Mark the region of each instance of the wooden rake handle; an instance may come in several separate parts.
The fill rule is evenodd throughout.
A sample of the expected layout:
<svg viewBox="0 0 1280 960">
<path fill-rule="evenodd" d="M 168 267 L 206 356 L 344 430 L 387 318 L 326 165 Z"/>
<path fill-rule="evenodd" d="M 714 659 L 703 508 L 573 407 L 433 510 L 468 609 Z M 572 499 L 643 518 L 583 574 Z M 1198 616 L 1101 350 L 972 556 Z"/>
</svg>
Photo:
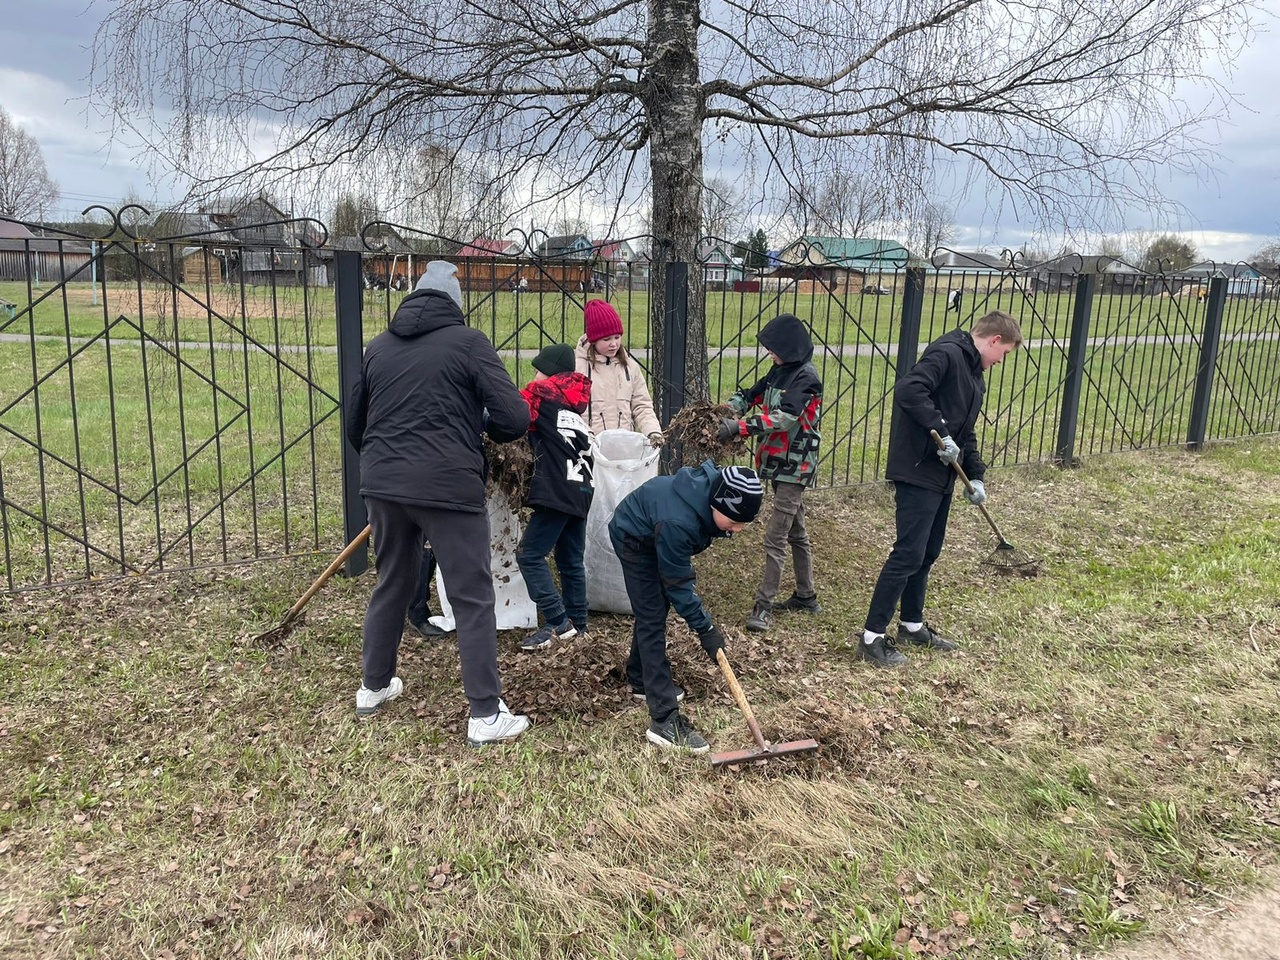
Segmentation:
<svg viewBox="0 0 1280 960">
<path fill-rule="evenodd" d="M 757 745 L 761 751 L 769 751 L 770 745 L 764 738 L 759 725 L 740 685 L 728 661 L 723 648 L 719 648 L 716 653 L 716 661 L 738 707 L 743 714 L 750 731 Z"/>
<path fill-rule="evenodd" d="M 1009 546 L 1008 541 L 1003 536 L 984 504 L 976 504 L 996 536 L 1002 548 Z M 958 459 L 950 464 L 959 477 L 968 493 L 972 494 L 974 489 Z M 931 429 L 930 434 L 940 451 L 945 449 L 944 441 L 937 431 Z"/>
<path fill-rule="evenodd" d="M 371 525 L 367 525 L 343 550 L 289 610 L 283 620 L 281 626 L 287 625 L 294 620 L 306 605 L 324 585 L 371 536 Z"/>
</svg>

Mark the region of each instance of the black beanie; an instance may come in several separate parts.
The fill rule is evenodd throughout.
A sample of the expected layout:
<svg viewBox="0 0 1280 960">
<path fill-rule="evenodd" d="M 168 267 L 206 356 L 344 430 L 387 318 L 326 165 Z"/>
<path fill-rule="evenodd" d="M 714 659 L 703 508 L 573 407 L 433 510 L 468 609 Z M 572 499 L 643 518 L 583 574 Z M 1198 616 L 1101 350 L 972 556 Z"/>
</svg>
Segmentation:
<svg viewBox="0 0 1280 960">
<path fill-rule="evenodd" d="M 552 376 L 556 374 L 572 372 L 575 368 L 575 357 L 573 348 L 566 344 L 551 344 L 542 349 L 532 362 L 533 367 L 538 371 L 548 376 Z"/>
<path fill-rule="evenodd" d="M 764 492 L 763 487 L 756 473 L 750 468 L 731 466 L 722 469 L 712 491 L 710 505 L 734 522 L 751 522 L 758 514 L 762 504 Z"/>
</svg>

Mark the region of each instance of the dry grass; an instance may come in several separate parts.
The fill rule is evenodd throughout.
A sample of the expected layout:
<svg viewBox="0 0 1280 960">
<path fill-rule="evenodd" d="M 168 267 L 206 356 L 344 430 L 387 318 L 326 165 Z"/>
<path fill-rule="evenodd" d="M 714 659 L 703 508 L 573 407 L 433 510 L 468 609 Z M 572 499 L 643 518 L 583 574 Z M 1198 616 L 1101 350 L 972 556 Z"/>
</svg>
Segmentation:
<svg viewBox="0 0 1280 960">
<path fill-rule="evenodd" d="M 249 637 L 276 622 L 324 564 L 265 565 L 0 598 L 0 955 L 7 957 L 583 957 L 810 958 L 940 956 L 1043 958 L 1076 954 L 1182 914 L 1184 905 L 1249 882 L 1280 839 L 1280 444 L 1268 440 L 1191 455 L 1173 451 L 1099 459 L 1078 471 L 998 471 L 989 487 L 1005 535 L 1046 559 L 1039 579 L 995 578 L 980 567 L 992 544 L 977 512 L 956 504 L 947 550 L 932 581 L 930 620 L 965 643 L 957 657 L 918 655 L 899 673 L 871 672 L 853 654 L 872 583 L 892 536 L 892 500 L 882 487 L 816 495 L 809 505 L 823 615 L 780 615 L 775 632 L 733 643 L 731 658 L 768 737 L 817 737 L 820 755 L 731 774 L 646 747 L 644 712 L 621 682 L 628 621 L 594 616 L 590 635 L 531 658 L 501 639 L 507 699 L 537 719 L 532 733 L 511 746 L 474 753 L 461 744 L 464 703 L 452 644 L 405 638 L 400 668 L 408 694 L 369 724 L 353 721 L 351 699 L 359 678 L 359 624 L 372 580 L 334 580 L 308 608 L 308 622 L 276 650 L 253 645 Z M 677 679 L 689 690 L 686 712 L 719 750 L 746 747 L 751 740 L 714 668 L 682 627 L 670 643 Z M 718 618 L 732 624 L 747 613 L 761 554 L 760 524 L 700 559 L 701 586 Z"/>
</svg>

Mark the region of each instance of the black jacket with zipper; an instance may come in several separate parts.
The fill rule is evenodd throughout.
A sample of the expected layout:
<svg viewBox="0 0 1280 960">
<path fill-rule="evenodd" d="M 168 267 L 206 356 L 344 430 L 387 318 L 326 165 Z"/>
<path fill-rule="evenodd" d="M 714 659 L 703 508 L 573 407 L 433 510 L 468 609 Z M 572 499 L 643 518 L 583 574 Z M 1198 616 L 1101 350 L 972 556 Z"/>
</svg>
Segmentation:
<svg viewBox="0 0 1280 960">
<path fill-rule="evenodd" d="M 401 302 L 387 331 L 374 338 L 365 351 L 361 378 L 347 393 L 346 437 L 360 454 L 361 495 L 438 509 L 481 513 L 485 508 L 485 462 L 482 445 L 482 431 L 499 443 L 521 438 L 529 427 L 529 409 L 490 341 L 481 331 L 467 327 L 460 307 L 444 292 L 424 290 L 412 293 Z"/>
<path fill-rule="evenodd" d="M 961 465 L 971 480 L 983 479 L 987 467 L 978 453 L 975 429 L 985 391 L 980 354 L 968 330 L 953 330 L 929 344 L 914 367 L 896 386 L 894 396 L 895 414 L 886 471 L 887 479 L 911 484 L 940 492 L 949 492 L 957 479 L 954 469 L 937 458 L 938 447 L 930 435 L 932 429 L 943 437 L 950 435 L 961 449 Z"/>
</svg>

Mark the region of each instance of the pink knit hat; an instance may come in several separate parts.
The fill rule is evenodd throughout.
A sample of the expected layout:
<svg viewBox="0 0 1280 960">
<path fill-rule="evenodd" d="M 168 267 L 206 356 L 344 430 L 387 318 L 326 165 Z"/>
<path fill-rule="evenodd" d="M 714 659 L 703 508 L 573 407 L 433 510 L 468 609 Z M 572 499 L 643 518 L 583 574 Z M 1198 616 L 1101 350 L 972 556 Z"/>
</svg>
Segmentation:
<svg viewBox="0 0 1280 960">
<path fill-rule="evenodd" d="M 585 323 L 585 332 L 588 342 L 592 343 L 611 336 L 619 336 L 623 334 L 623 327 L 618 313 L 608 302 L 602 299 L 594 299 L 587 302 L 584 309 Z"/>
</svg>

